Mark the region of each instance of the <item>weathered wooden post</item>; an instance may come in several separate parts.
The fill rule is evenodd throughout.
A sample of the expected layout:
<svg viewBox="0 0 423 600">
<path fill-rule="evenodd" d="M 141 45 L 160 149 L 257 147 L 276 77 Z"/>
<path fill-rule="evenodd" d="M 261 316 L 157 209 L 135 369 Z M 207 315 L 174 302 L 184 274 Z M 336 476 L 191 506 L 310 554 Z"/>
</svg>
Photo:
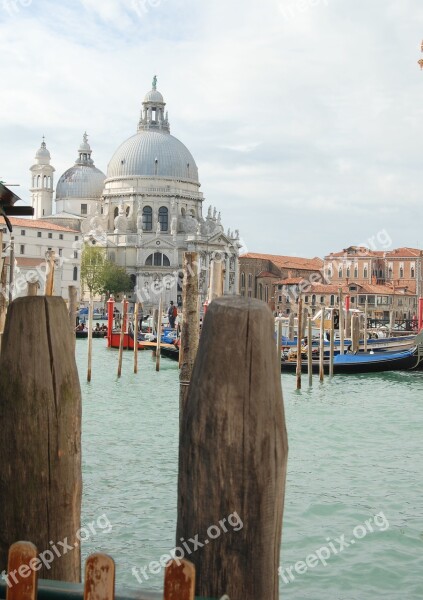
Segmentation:
<svg viewBox="0 0 423 600">
<path fill-rule="evenodd" d="M 365 301 L 364 322 L 363 332 L 364 346 L 364 352 L 367 352 L 367 348 L 368 328 L 368 297 L 366 294 Z"/>
<path fill-rule="evenodd" d="M 94 311 L 93 306 L 93 297 L 91 292 L 90 295 L 89 303 L 88 322 L 88 358 L 87 377 L 87 381 L 90 382 L 92 374 L 92 349 L 93 327 L 93 315 Z"/>
<path fill-rule="evenodd" d="M 33 281 L 28 281 L 27 284 L 27 296 L 37 296 L 38 292 L 39 285 L 38 281 L 32 282 Z"/>
<path fill-rule="evenodd" d="M 340 343 L 340 354 L 343 355 L 344 353 L 344 342 L 345 338 L 344 323 L 344 316 L 343 295 L 342 290 L 343 289 L 339 288 L 339 321 Z"/>
<path fill-rule="evenodd" d="M 307 347 L 307 354 L 308 374 L 308 378 L 309 386 L 312 387 L 312 353 L 312 321 L 311 316 L 308 316 L 307 321 L 307 338 L 308 342 Z"/>
<path fill-rule="evenodd" d="M 55 260 L 55 251 L 50 250 L 46 252 L 46 257 L 47 269 L 46 273 L 45 294 L 47 296 L 52 296 L 54 289 L 54 282 Z"/>
<path fill-rule="evenodd" d="M 0 486 L 0 572 L 7 568 L 8 547 L 18 540 L 30 540 L 36 545 L 43 557 L 39 577 L 76 582 L 80 580 L 80 544 L 77 534 L 80 528 L 81 492 L 81 395 L 66 305 L 63 299 L 58 297 L 31 296 L 16 299 L 9 307 L 5 326 L 4 341 L 0 362 L 0 446 L 1 465 Z M 54 545 L 65 540 L 73 551 L 60 553 L 60 543 L 56 547 L 60 555 L 55 554 Z"/>
<path fill-rule="evenodd" d="M 136 300 L 134 308 L 134 324 L 133 328 L 134 332 L 134 373 L 136 374 L 138 371 L 138 316 L 139 304 Z"/>
<path fill-rule="evenodd" d="M 291 311 L 288 318 L 288 337 L 290 341 L 293 341 L 294 340 L 295 316 L 293 312 L 294 311 Z"/>
<path fill-rule="evenodd" d="M 9 260 L 9 288 L 8 295 L 9 305 L 13 301 L 14 283 L 15 256 L 14 245 L 14 236 L 12 235 L 10 239 Z"/>
<path fill-rule="evenodd" d="M 122 371 L 123 352 L 124 340 L 126 320 L 126 315 L 127 307 L 128 303 L 124 294 L 122 302 L 122 310 L 121 329 L 119 339 L 118 363 L 118 368 L 117 377 L 120 378 Z"/>
<path fill-rule="evenodd" d="M 332 308 L 331 312 L 330 333 L 330 346 L 329 369 L 329 374 L 330 378 L 332 378 L 334 374 L 334 349 L 335 339 L 334 316 L 334 311 Z"/>
<path fill-rule="evenodd" d="M 352 341 L 352 350 L 354 353 L 358 352 L 359 347 L 360 327 L 359 315 L 357 314 L 353 314 L 352 319 L 351 335 Z"/>
<path fill-rule="evenodd" d="M 217 259 L 211 261 L 210 266 L 210 281 L 208 293 L 208 304 L 212 301 L 223 294 L 223 264 L 221 260 L 215 260 Z"/>
<path fill-rule="evenodd" d="M 392 332 L 394 328 L 395 320 L 395 314 L 394 309 L 391 309 L 389 315 L 389 336 L 392 337 Z"/>
<path fill-rule="evenodd" d="M 198 253 L 192 252 L 184 252 L 183 268 L 184 276 L 182 283 L 182 321 L 180 351 L 180 415 L 182 415 L 184 409 L 194 363 L 197 352 L 199 340 L 199 322 L 198 301 L 199 285 L 198 281 L 199 271 L 199 257 Z M 207 319 L 206 313 L 203 324 Z"/>
<path fill-rule="evenodd" d="M 324 381 L 324 334 L 325 312 L 325 307 L 326 306 L 322 305 L 321 310 L 320 326 L 319 333 L 319 379 L 321 383 Z"/>
<path fill-rule="evenodd" d="M 162 324 L 162 314 L 163 310 L 162 305 L 162 300 L 161 296 L 159 301 L 158 316 L 157 331 L 156 354 L 156 371 L 160 371 L 160 351 L 161 346 Z"/>
<path fill-rule="evenodd" d="M 178 510 L 176 546 L 182 546 L 183 541 L 193 537 L 208 542 L 187 557 L 196 565 L 196 596 L 220 598 L 225 592 L 233 600 L 278 600 L 278 573 L 287 458 L 288 450 L 281 385 L 280 368 L 274 348 L 274 321 L 270 309 L 262 302 L 251 298 L 223 296 L 209 306 L 204 324 L 185 407 L 181 413 L 178 491 Z M 220 343 L 224 334 L 226 343 Z"/>
<path fill-rule="evenodd" d="M 281 344 L 282 338 L 282 321 L 279 317 L 277 320 L 277 324 L 276 337 L 277 335 L 276 343 L 277 355 L 279 364 L 281 364 L 282 352 L 282 348 Z"/>
<path fill-rule="evenodd" d="M 302 367 L 301 344 L 302 319 L 302 299 L 300 296 L 298 303 L 297 329 L 297 353 L 296 376 L 296 389 L 301 389 L 301 371 Z"/>
</svg>

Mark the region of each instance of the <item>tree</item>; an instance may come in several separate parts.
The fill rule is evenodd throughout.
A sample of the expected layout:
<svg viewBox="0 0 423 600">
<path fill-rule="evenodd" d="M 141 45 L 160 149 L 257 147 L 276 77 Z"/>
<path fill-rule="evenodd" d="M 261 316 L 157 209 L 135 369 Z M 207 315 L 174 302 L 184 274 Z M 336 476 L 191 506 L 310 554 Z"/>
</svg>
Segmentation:
<svg viewBox="0 0 423 600">
<path fill-rule="evenodd" d="M 108 260 L 105 261 L 102 276 L 102 292 L 106 294 L 112 294 L 115 296 L 120 293 L 129 292 L 133 290 L 133 283 L 130 277 L 126 272 L 124 268 L 119 266 Z"/>
<path fill-rule="evenodd" d="M 89 291 L 91 297 L 95 294 L 101 294 L 104 288 L 103 281 L 106 258 L 106 252 L 104 248 L 85 245 L 81 257 L 81 279 L 82 283 Z"/>
</svg>

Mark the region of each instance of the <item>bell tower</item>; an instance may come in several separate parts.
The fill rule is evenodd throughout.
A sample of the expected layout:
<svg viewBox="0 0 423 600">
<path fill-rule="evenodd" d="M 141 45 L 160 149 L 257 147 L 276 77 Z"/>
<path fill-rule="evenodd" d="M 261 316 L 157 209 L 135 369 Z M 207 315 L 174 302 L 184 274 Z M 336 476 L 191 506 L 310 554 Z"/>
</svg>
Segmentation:
<svg viewBox="0 0 423 600">
<path fill-rule="evenodd" d="M 53 188 L 53 174 L 55 170 L 50 164 L 51 158 L 50 153 L 46 147 L 44 136 L 40 147 L 37 151 L 35 157 L 35 164 L 30 168 L 31 176 L 31 186 L 30 190 L 31 194 L 32 205 L 34 209 L 34 219 L 38 219 L 42 217 L 51 216 L 52 212 Z"/>
</svg>

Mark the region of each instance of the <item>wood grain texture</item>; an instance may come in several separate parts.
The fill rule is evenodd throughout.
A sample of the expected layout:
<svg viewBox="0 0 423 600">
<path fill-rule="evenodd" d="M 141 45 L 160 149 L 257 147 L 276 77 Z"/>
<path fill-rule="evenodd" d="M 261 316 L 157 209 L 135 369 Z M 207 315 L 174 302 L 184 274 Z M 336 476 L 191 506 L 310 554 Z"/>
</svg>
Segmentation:
<svg viewBox="0 0 423 600">
<path fill-rule="evenodd" d="M 163 600 L 194 600 L 195 584 L 195 567 L 191 562 L 184 560 L 177 561 L 173 560 L 168 563 L 165 570 L 164 591 L 164 595 Z"/>
<path fill-rule="evenodd" d="M 85 568 L 84 595 L 84 600 L 114 600 L 115 582 L 115 564 L 112 558 L 106 554 L 96 553 L 89 556 L 86 561 Z"/>
<path fill-rule="evenodd" d="M 180 415 L 182 414 L 185 405 L 195 359 L 197 352 L 199 340 L 199 324 L 198 295 L 199 291 L 198 284 L 198 271 L 199 257 L 198 253 L 192 252 L 185 252 L 183 264 L 184 278 L 182 283 L 183 299 L 182 320 L 180 354 Z"/>
<path fill-rule="evenodd" d="M 36 600 L 37 596 L 37 578 L 38 572 L 36 569 L 37 553 L 37 549 L 31 542 L 15 542 L 10 548 L 8 558 L 6 600 Z"/>
<path fill-rule="evenodd" d="M 61 297 L 20 297 L 12 303 L 7 314 L 0 365 L 0 454 L 2 463 L 0 473 L 0 571 L 6 568 L 9 546 L 18 539 L 31 540 L 41 552 L 53 552 L 52 545 L 65 540 L 74 547 L 59 557 L 54 556 L 49 569 L 43 567 L 39 575 L 44 578 L 78 582 L 80 578 L 80 549 L 76 534 L 80 527 L 81 495 L 81 395 L 66 305 Z"/>
<path fill-rule="evenodd" d="M 181 538 L 188 540 L 197 534 L 201 544 L 207 539 L 208 543 L 192 552 L 189 557 L 196 567 L 196 595 L 219 598 L 226 592 L 232 600 L 276 600 L 278 596 L 278 574 L 287 455 L 288 451 L 279 365 L 274 347 L 274 321 L 270 310 L 263 302 L 248 298 L 224 296 L 211 303 L 206 315 L 185 408 L 181 414 L 178 489 L 178 511 L 176 545 L 181 546 Z M 208 527 L 216 525 L 222 533 L 214 539 L 209 539 Z M 240 528 L 235 512 L 243 523 Z M 224 520 L 227 533 L 219 522 Z"/>
</svg>

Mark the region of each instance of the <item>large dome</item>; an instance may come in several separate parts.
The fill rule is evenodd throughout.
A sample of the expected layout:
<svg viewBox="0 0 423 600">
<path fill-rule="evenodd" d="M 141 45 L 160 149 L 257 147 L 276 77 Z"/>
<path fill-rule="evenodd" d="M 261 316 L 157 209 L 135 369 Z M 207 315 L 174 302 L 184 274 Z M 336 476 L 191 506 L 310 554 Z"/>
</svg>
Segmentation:
<svg viewBox="0 0 423 600">
<path fill-rule="evenodd" d="M 109 163 L 107 171 L 107 178 L 147 177 L 170 178 L 189 181 L 198 183 L 198 170 L 193 157 L 187 148 L 178 139 L 166 132 L 152 129 L 146 129 L 139 132 L 121 144 L 114 154 Z"/>
<path fill-rule="evenodd" d="M 75 165 L 67 170 L 59 179 L 56 190 L 56 200 L 70 198 L 80 198 L 82 199 L 101 198 L 104 187 L 105 174 L 95 167 L 86 165 Z"/>
</svg>

